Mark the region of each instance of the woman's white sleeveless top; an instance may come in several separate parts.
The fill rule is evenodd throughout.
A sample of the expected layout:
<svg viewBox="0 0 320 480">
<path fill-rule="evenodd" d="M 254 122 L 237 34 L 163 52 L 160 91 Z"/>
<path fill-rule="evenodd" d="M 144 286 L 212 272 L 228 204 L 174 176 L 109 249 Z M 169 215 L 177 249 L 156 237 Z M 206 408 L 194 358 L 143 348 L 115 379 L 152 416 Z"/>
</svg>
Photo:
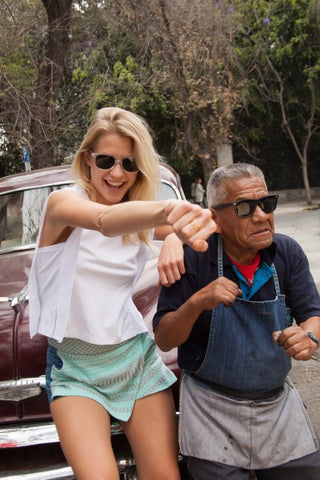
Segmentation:
<svg viewBox="0 0 320 480">
<path fill-rule="evenodd" d="M 30 332 L 31 336 L 40 333 L 60 341 L 65 337 L 77 338 L 95 344 L 117 344 L 147 330 L 141 314 L 136 307 L 132 299 L 133 290 L 141 274 L 150 252 L 149 247 L 143 243 L 124 244 L 121 237 L 106 237 L 96 231 L 76 228 L 65 243 L 36 249 L 29 279 L 29 302 Z"/>
<path fill-rule="evenodd" d="M 71 300 L 71 307 L 69 320 L 65 333 L 65 337 L 79 338 L 87 342 L 98 344 L 114 344 L 119 343 L 147 330 L 141 314 L 133 303 L 132 296 L 133 290 L 145 264 L 148 253 L 142 244 L 124 245 L 121 237 L 108 238 L 95 231 L 81 229 L 80 244 Z"/>
</svg>

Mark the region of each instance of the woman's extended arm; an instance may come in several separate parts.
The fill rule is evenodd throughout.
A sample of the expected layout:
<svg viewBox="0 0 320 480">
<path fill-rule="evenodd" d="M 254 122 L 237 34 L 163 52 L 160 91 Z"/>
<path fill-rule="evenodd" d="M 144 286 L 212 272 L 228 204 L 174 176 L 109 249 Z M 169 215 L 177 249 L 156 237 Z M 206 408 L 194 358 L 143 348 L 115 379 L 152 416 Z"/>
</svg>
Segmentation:
<svg viewBox="0 0 320 480">
<path fill-rule="evenodd" d="M 169 224 L 182 241 L 199 250 L 205 250 L 207 246 L 205 239 L 215 231 L 215 224 L 212 220 L 210 212 L 186 201 L 179 200 L 147 201 L 131 201 L 108 206 L 87 200 L 75 192 L 67 190 L 52 193 L 48 201 L 47 210 L 41 240 L 41 246 L 59 243 L 63 230 L 78 227 L 100 231 L 104 236 L 115 236 L 134 233 L 143 230 Z"/>
</svg>

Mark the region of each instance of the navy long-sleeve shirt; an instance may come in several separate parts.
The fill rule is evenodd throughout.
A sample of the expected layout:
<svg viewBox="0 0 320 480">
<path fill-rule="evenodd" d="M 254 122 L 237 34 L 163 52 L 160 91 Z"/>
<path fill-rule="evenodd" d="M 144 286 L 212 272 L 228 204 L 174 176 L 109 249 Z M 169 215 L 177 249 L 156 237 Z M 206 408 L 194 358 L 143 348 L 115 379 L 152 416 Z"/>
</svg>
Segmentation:
<svg viewBox="0 0 320 480">
<path fill-rule="evenodd" d="M 260 264 L 264 262 L 269 265 L 274 263 L 278 277 L 281 293 L 285 295 L 286 304 L 298 325 L 313 316 L 320 316 L 320 297 L 311 273 L 309 267 L 308 259 L 299 244 L 288 236 L 276 233 L 271 246 L 261 251 L 261 260 Z M 185 251 L 185 260 L 186 272 L 181 279 L 169 288 L 162 287 L 158 302 L 158 308 L 153 320 L 153 328 L 155 328 L 161 320 L 162 316 L 169 312 L 175 311 L 191 296 L 197 291 L 204 287 L 217 278 L 218 274 L 217 265 L 217 234 L 213 234 L 208 240 L 209 246 L 207 252 L 197 252 L 186 246 Z M 211 310 L 205 310 L 200 315 L 195 324 L 187 341 L 179 347 L 178 361 L 181 368 L 194 371 L 200 367 L 206 350 L 212 312 Z M 273 300 L 276 294 L 273 277 L 270 277 L 249 300 L 253 301 Z M 239 280 L 232 263 L 224 252 L 223 261 L 223 275 L 239 285 Z"/>
</svg>

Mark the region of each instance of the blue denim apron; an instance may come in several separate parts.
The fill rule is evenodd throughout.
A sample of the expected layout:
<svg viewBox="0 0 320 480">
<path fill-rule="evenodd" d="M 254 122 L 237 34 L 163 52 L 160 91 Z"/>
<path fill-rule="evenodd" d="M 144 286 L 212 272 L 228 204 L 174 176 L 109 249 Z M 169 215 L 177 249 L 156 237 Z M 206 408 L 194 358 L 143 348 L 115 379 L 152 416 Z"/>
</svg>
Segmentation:
<svg viewBox="0 0 320 480">
<path fill-rule="evenodd" d="M 270 468 L 315 452 L 319 449 L 319 443 L 302 402 L 292 383 L 286 376 L 291 364 L 282 347 L 273 343 L 271 335 L 273 331 L 285 328 L 289 323 L 284 297 L 280 292 L 277 274 L 273 265 L 273 275 L 277 297 L 272 301 L 255 302 L 242 299 L 237 299 L 232 307 L 218 306 L 213 312 L 206 355 L 200 368 L 194 373 L 200 377 L 233 390 L 244 392 L 262 393 L 284 385 L 279 394 L 256 401 L 222 393 L 192 377 L 192 371 L 182 376 L 180 392 L 179 441 L 181 454 L 246 469 Z M 221 240 L 218 250 L 218 268 L 219 276 L 223 276 L 223 251 Z"/>
<path fill-rule="evenodd" d="M 286 377 L 291 368 L 291 360 L 286 354 L 283 348 L 273 342 L 272 333 L 277 330 L 282 330 L 289 325 L 285 300 L 285 296 L 280 294 L 280 289 L 277 275 L 274 265 L 272 265 L 276 294 L 276 299 L 264 301 L 252 301 L 240 298 L 236 299 L 232 307 L 225 307 L 222 303 L 213 309 L 207 349 L 204 359 L 199 369 L 194 372 L 197 376 L 225 387 L 238 390 L 242 392 L 255 393 L 268 391 L 281 387 L 284 383 Z M 218 248 L 218 275 L 223 276 L 223 250 L 221 237 L 219 235 Z"/>
</svg>

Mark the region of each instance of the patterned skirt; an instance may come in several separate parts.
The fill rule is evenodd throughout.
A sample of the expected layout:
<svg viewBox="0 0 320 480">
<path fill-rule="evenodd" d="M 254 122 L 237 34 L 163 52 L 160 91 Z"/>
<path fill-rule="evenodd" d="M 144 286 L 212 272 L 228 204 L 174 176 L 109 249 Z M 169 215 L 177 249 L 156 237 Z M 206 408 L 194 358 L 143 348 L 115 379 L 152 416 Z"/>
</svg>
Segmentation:
<svg viewBox="0 0 320 480">
<path fill-rule="evenodd" d="M 61 344 L 49 338 L 46 375 L 48 396 L 50 401 L 62 396 L 80 396 L 90 398 L 98 402 L 114 417 L 119 420 L 127 421 L 130 417 L 136 400 L 168 388 L 176 381 L 175 375 L 166 367 L 156 349 L 155 341 L 146 333 L 136 336 L 122 343 L 115 345 L 94 345 L 77 339 L 65 338 Z"/>
</svg>

